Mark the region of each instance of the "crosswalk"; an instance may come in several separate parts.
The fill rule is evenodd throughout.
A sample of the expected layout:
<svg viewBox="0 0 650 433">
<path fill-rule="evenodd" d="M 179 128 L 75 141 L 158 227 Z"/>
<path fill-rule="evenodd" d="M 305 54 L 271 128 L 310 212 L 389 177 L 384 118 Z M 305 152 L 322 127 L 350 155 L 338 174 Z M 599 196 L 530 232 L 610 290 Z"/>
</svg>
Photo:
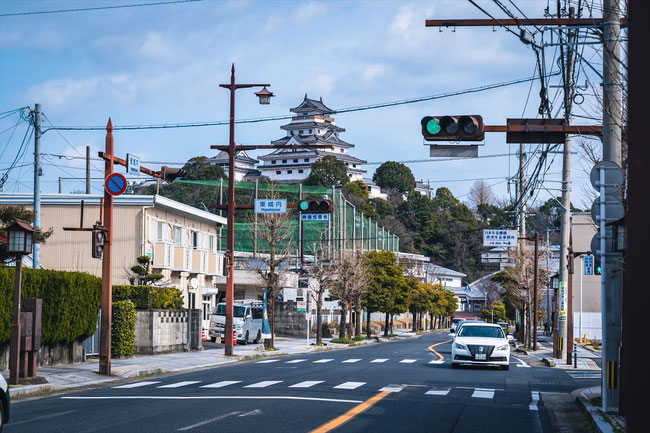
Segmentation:
<svg viewBox="0 0 650 433">
<path fill-rule="evenodd" d="M 599 370 L 576 370 L 572 371 L 570 370 L 566 372 L 574 379 L 600 379 L 601 377 L 601 371 Z"/>
<path fill-rule="evenodd" d="M 424 390 L 423 394 L 429 396 L 451 397 L 475 399 L 479 401 L 494 400 L 500 393 L 504 393 L 504 389 L 478 388 L 460 386 L 456 387 L 448 386 L 434 386 L 399 384 L 388 384 L 380 387 L 361 381 L 347 381 L 340 383 L 328 383 L 323 380 L 311 380 L 294 383 L 281 380 L 267 380 L 249 383 L 238 380 L 224 380 L 212 383 L 204 383 L 200 381 L 182 381 L 163 384 L 161 381 L 145 381 L 116 386 L 112 389 L 133 389 L 134 392 L 149 388 L 172 390 L 195 387 L 199 389 L 210 390 L 233 389 L 269 389 L 274 391 L 283 390 L 306 390 L 317 389 L 323 391 L 330 389 L 346 391 L 361 390 L 368 392 L 378 392 L 387 391 L 393 393 L 398 393 L 409 388 L 419 394 Z"/>
<path fill-rule="evenodd" d="M 397 361 L 398 364 L 412 364 L 416 363 L 431 364 L 436 364 L 443 363 L 445 360 L 426 358 L 415 359 L 411 358 L 399 359 L 377 358 L 364 360 L 359 358 L 353 358 L 340 360 L 336 360 L 331 358 L 327 358 L 311 360 L 305 359 L 296 359 L 286 360 L 279 358 L 272 358 L 255 362 L 258 364 L 269 364 L 273 363 L 294 364 L 309 362 L 316 364 L 334 363 L 335 362 L 345 364 L 353 364 L 365 361 L 375 364 L 380 364 Z"/>
</svg>

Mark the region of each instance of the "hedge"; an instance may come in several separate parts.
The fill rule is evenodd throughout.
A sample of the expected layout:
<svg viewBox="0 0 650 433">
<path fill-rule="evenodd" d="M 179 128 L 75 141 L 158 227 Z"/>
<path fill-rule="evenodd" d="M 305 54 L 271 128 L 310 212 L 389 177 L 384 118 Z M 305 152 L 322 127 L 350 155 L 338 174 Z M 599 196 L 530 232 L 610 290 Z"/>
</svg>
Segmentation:
<svg viewBox="0 0 650 433">
<path fill-rule="evenodd" d="M 101 279 L 86 273 L 59 271 L 40 269 L 32 269 L 23 267 L 23 274 L 21 298 L 39 298 L 43 299 L 42 322 L 42 343 L 69 343 L 77 339 L 83 339 L 95 333 L 100 304 L 101 294 Z M 15 280 L 15 267 L 0 266 L 0 344 L 9 342 L 11 338 L 11 326 L 13 311 Z"/>
<path fill-rule="evenodd" d="M 119 358 L 124 357 L 130 357 L 134 355 L 135 349 L 135 339 L 136 311 L 133 303 L 126 301 L 117 301 L 112 304 L 111 344 L 111 348 L 112 356 Z"/>
<path fill-rule="evenodd" d="M 122 285 L 113 285 L 113 301 L 118 301 L 129 300 L 134 303 L 136 309 L 183 309 L 183 299 L 180 290 L 172 287 L 166 287 L 148 286 L 142 285 L 138 286 Z"/>
</svg>

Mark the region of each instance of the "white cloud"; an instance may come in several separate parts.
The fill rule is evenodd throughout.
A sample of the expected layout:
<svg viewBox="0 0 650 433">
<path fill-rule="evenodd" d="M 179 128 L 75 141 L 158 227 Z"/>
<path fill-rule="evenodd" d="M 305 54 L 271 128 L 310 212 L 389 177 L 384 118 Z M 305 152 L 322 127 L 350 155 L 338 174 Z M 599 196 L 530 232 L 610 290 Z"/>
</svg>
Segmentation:
<svg viewBox="0 0 650 433">
<path fill-rule="evenodd" d="M 325 5 L 319 2 L 313 1 L 307 4 L 302 4 L 297 10 L 294 15 L 294 18 L 298 21 L 308 21 L 316 17 L 320 14 L 325 13 L 326 9 Z"/>
<path fill-rule="evenodd" d="M 161 34 L 157 32 L 149 32 L 146 37 L 140 48 L 140 50 L 143 55 L 155 60 L 167 61 L 173 58 L 173 51 L 175 50 L 170 49 L 170 43 L 167 41 L 163 41 L 163 38 Z"/>
</svg>

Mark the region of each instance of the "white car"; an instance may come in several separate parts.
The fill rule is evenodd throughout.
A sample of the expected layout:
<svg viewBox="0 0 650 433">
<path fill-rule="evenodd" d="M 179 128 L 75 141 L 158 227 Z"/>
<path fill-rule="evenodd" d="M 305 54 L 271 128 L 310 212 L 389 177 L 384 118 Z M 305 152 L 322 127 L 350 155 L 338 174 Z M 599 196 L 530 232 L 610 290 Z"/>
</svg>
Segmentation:
<svg viewBox="0 0 650 433">
<path fill-rule="evenodd" d="M 500 326 L 496 324 L 474 322 L 465 323 L 456 334 L 452 347 L 452 368 L 457 368 L 462 364 L 499 366 L 504 370 L 509 370 L 510 354 L 510 346 L 505 334 Z"/>
<path fill-rule="evenodd" d="M 5 424 L 9 421 L 10 404 L 9 389 L 6 381 L 0 373 L 0 433 L 2 432 L 4 424 Z"/>
</svg>

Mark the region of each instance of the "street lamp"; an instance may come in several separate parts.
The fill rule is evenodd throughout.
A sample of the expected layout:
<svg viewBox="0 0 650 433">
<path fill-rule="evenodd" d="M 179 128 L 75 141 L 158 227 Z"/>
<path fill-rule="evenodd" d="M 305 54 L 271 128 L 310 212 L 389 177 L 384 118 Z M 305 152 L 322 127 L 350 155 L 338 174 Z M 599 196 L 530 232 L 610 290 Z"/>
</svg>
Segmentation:
<svg viewBox="0 0 650 433">
<path fill-rule="evenodd" d="M 266 86 L 264 86 L 262 90 L 258 92 L 255 92 L 255 94 L 259 99 L 259 103 L 262 105 L 266 105 L 270 104 L 270 98 L 275 96 L 273 93 L 267 90 Z"/>
<path fill-rule="evenodd" d="M 7 228 L 7 254 L 15 256 L 15 285 L 14 302 L 10 351 L 10 384 L 17 385 L 19 378 L 20 356 L 20 336 L 21 332 L 20 319 L 21 288 L 22 280 L 22 256 L 32 253 L 33 235 L 34 229 L 27 222 L 20 220 L 14 220 L 16 221 Z"/>
</svg>

